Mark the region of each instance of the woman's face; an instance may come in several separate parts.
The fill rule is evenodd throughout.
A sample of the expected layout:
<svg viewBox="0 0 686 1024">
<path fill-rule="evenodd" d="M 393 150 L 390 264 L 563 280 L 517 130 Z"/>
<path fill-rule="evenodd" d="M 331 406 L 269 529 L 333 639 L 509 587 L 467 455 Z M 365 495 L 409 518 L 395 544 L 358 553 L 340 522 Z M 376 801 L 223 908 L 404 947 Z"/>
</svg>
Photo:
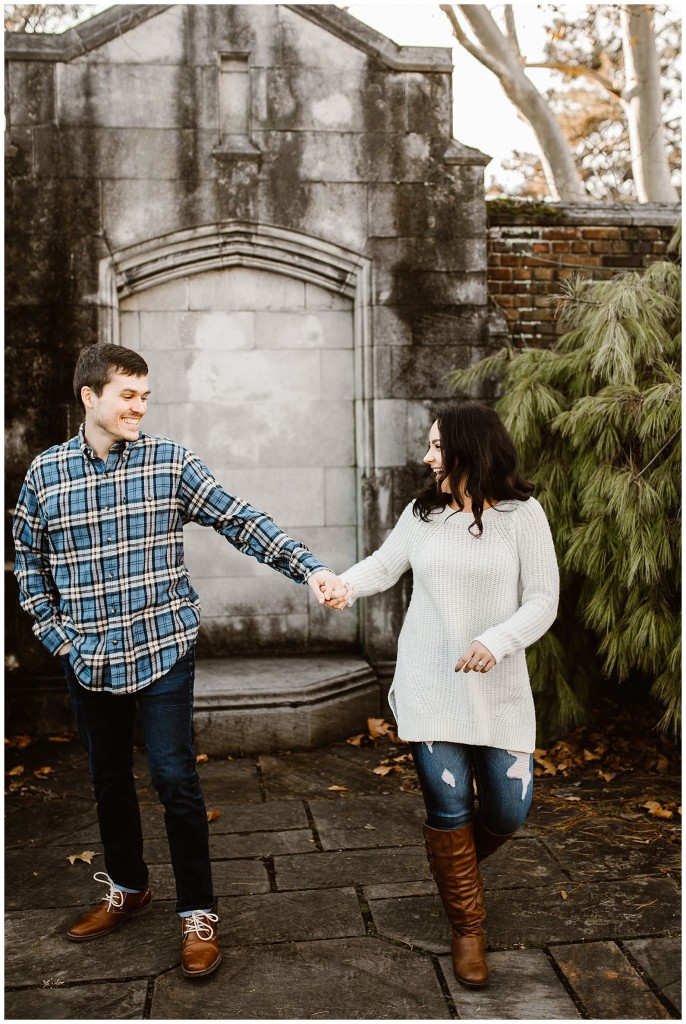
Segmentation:
<svg viewBox="0 0 686 1024">
<path fill-rule="evenodd" d="M 435 421 L 431 428 L 429 436 L 429 446 L 428 451 L 423 460 L 431 469 L 437 478 L 443 471 L 443 455 L 441 447 L 441 439 L 437 421 Z M 441 483 L 441 490 L 445 492 L 450 492 L 450 486 L 447 478 Z"/>
</svg>

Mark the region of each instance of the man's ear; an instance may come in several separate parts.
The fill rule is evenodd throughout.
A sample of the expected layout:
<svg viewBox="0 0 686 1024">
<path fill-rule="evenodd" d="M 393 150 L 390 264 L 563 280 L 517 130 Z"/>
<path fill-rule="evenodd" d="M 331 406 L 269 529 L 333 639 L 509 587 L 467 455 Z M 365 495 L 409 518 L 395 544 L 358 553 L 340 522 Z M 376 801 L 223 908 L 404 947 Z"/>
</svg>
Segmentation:
<svg viewBox="0 0 686 1024">
<path fill-rule="evenodd" d="M 93 409 L 92 390 L 89 386 L 83 386 L 81 390 L 81 398 L 85 408 L 88 409 Z"/>
</svg>

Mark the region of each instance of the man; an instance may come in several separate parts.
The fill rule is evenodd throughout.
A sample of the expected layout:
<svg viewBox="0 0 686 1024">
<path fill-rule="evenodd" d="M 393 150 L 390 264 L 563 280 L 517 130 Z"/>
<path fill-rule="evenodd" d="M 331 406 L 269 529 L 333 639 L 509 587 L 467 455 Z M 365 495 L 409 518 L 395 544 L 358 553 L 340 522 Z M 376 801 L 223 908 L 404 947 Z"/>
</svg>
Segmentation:
<svg viewBox="0 0 686 1024">
<path fill-rule="evenodd" d="M 107 895 L 72 925 L 66 936 L 73 941 L 93 940 L 152 908 L 139 809 L 132 772 L 134 707 L 140 707 L 152 782 L 165 809 L 165 822 L 177 892 L 176 909 L 182 919 L 182 971 L 191 978 L 211 973 L 221 962 L 210 863 L 207 815 L 196 769 L 192 738 L 194 647 L 199 625 L 199 601 L 184 564 L 183 525 L 190 521 L 213 527 L 235 547 L 301 583 L 308 582 L 321 604 L 342 593 L 338 579 L 301 544 L 286 536 L 269 517 L 224 491 L 196 455 L 169 440 L 145 435 L 139 430 L 149 400 L 148 366 L 138 353 L 120 346 L 97 344 L 82 351 L 74 373 L 74 392 L 86 415 L 77 436 L 40 454 L 31 464 L 19 498 L 14 523 L 17 575 L 22 606 L 34 619 L 34 634 L 62 663 L 82 740 L 88 753 L 107 873 L 95 877 L 109 886 Z"/>
</svg>

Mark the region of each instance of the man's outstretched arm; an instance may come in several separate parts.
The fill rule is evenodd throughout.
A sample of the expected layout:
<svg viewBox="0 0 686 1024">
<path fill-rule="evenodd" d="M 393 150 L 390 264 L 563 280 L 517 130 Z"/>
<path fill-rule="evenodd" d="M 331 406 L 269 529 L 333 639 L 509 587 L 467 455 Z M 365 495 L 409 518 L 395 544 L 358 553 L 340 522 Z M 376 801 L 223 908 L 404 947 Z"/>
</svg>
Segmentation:
<svg viewBox="0 0 686 1024">
<path fill-rule="evenodd" d="M 181 481 L 180 494 L 185 514 L 188 519 L 205 526 L 210 526 L 227 539 L 236 549 L 261 561 L 299 583 L 308 583 L 320 604 L 325 604 L 332 596 L 343 592 L 344 586 L 335 574 L 310 552 L 306 546 L 290 537 L 267 515 L 225 491 L 216 481 L 208 469 L 194 453 L 186 451 Z"/>
</svg>

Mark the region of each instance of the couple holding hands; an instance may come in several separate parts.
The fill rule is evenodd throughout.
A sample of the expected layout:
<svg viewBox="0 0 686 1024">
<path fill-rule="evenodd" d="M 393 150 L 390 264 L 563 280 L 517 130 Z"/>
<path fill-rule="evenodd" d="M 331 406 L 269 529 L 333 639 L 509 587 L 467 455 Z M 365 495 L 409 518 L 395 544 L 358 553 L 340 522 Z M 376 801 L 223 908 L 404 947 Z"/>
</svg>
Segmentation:
<svg viewBox="0 0 686 1024">
<path fill-rule="evenodd" d="M 221 960 L 211 869 L 207 815 L 196 769 L 192 737 L 194 648 L 199 626 L 199 602 L 184 565 L 183 526 L 191 521 L 212 527 L 238 549 L 312 589 L 320 603 L 340 612 L 357 600 L 390 588 L 410 567 L 413 571 L 413 594 L 398 641 L 397 665 L 389 699 L 401 738 L 409 742 L 427 809 L 424 837 L 431 869 L 452 928 L 452 961 L 457 979 L 478 988 L 489 978 L 484 956 L 484 893 L 478 863 L 509 838 L 523 822 L 531 805 L 536 722 L 524 651 L 551 626 L 557 611 L 558 573 L 550 527 L 529 483 L 519 475 L 513 443 L 494 411 L 478 402 L 459 402 L 437 413 L 424 459 L 434 478 L 406 507 L 389 536 L 376 552 L 337 576 L 300 543 L 287 536 L 268 516 L 226 492 L 194 453 L 169 440 L 146 435 L 139 430 L 149 398 L 148 367 L 138 352 L 100 343 L 82 351 L 74 372 L 74 393 L 86 416 L 77 436 L 38 455 L 30 465 L 18 502 L 13 526 L 21 604 L 34 620 L 34 634 L 61 662 L 92 777 L 106 869 L 95 877 L 107 886 L 107 894 L 69 927 L 71 941 L 97 939 L 152 907 L 138 801 L 132 772 L 134 708 L 139 705 L 152 783 L 163 805 L 181 925 L 182 972 L 190 978 L 211 974 Z"/>
</svg>

